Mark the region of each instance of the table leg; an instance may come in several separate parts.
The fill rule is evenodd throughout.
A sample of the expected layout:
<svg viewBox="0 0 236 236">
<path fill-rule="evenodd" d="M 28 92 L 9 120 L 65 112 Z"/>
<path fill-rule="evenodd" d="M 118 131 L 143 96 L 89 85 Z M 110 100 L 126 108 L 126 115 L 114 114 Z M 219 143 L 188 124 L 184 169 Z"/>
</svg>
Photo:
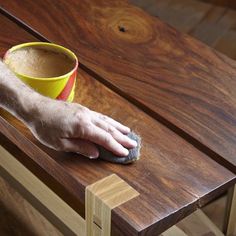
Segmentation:
<svg viewBox="0 0 236 236">
<path fill-rule="evenodd" d="M 111 210 L 114 208 L 139 195 L 139 193 L 118 176 L 113 174 L 98 181 L 86 187 L 86 220 L 84 219 L 40 180 L 13 156 L 0 145 L 0 175 L 5 179 L 28 201 L 58 229 L 65 235 L 94 236 L 110 236 L 111 226 Z"/>
<path fill-rule="evenodd" d="M 173 226 L 160 235 L 165 236 L 178 236 L 197 235 L 209 235 L 222 236 L 224 235 L 220 230 L 208 217 L 201 209 L 198 209 L 190 215 L 177 224 L 178 225 Z"/>
<path fill-rule="evenodd" d="M 236 185 L 235 185 L 230 189 L 228 190 L 227 205 L 225 214 L 224 231 L 225 232 L 227 236 L 236 236 Z"/>
<path fill-rule="evenodd" d="M 173 225 L 175 226 L 173 226 L 161 234 L 161 236 L 187 236 L 187 234 L 177 226 Z"/>
<path fill-rule="evenodd" d="M 85 235 L 85 220 L 66 203 L 60 198 L 49 188 L 31 172 L 24 166 L 13 156 L 6 150 L 0 145 L 0 175 L 6 180 L 29 202 L 43 215 L 57 228 L 65 235 Z"/>
<path fill-rule="evenodd" d="M 100 180 L 90 185 L 86 189 L 86 193 L 85 197 L 86 201 L 86 236 L 110 236 L 111 232 L 111 210 L 116 207 L 139 195 L 139 193 L 118 176 L 115 174 L 113 174 Z"/>
</svg>

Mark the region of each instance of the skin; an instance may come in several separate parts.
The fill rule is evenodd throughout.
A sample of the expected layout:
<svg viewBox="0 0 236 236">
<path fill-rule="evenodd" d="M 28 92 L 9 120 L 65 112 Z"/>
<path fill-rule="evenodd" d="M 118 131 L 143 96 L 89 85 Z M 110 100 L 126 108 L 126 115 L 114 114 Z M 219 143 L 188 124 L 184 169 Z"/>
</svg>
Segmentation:
<svg viewBox="0 0 236 236">
<path fill-rule="evenodd" d="M 129 133 L 130 129 L 109 117 L 88 109 L 88 108 L 76 103 L 71 103 L 50 99 L 39 94 L 27 86 L 20 80 L 8 69 L 4 63 L 0 61 L 0 106 L 8 111 L 23 122 L 31 131 L 34 136 L 43 144 L 51 148 L 59 151 L 76 152 L 93 159 L 99 157 L 99 152 L 96 144 L 100 145 L 118 156 L 128 156 L 128 149 L 135 147 L 138 144 L 133 140 L 129 139 L 125 134 Z"/>
</svg>

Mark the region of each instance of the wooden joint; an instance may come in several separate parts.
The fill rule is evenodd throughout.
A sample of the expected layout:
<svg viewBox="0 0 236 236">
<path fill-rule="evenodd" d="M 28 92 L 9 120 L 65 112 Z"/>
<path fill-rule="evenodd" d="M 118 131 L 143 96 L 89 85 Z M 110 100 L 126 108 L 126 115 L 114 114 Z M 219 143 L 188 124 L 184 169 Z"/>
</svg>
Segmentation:
<svg viewBox="0 0 236 236">
<path fill-rule="evenodd" d="M 90 185 L 86 189 L 85 197 L 86 207 L 86 236 L 109 236 L 111 231 L 111 210 L 116 207 L 139 195 L 137 191 L 125 182 L 125 181 L 115 174 L 111 174 L 113 175 L 108 176 Z"/>
</svg>

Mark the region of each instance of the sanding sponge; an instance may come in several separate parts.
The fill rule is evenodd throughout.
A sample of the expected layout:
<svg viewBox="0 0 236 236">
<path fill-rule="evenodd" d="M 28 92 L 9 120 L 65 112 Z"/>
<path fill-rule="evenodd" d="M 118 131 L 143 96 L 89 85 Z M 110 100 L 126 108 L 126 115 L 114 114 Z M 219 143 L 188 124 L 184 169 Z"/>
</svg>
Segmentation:
<svg viewBox="0 0 236 236">
<path fill-rule="evenodd" d="M 100 158 L 107 161 L 120 164 L 127 164 L 135 161 L 139 159 L 140 156 L 141 140 L 140 136 L 139 136 L 133 132 L 130 132 L 127 136 L 137 142 L 137 146 L 134 148 L 129 150 L 129 155 L 124 157 L 116 156 L 111 152 L 100 146 L 98 147 L 99 149 L 99 158 Z"/>
</svg>

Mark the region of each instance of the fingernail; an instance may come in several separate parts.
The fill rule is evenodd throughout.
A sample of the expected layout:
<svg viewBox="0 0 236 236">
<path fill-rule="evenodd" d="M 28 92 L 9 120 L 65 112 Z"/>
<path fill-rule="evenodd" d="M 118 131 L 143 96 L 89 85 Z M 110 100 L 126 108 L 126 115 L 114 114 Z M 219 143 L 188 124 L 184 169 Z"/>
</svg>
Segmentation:
<svg viewBox="0 0 236 236">
<path fill-rule="evenodd" d="M 123 155 L 126 156 L 129 154 L 129 150 L 128 150 L 124 148 L 123 151 Z"/>
<path fill-rule="evenodd" d="M 90 160 L 91 159 L 97 159 L 99 157 L 97 156 L 88 156 Z"/>
<path fill-rule="evenodd" d="M 129 131 L 130 133 L 130 128 L 129 127 L 125 127 L 128 133 Z"/>
<path fill-rule="evenodd" d="M 136 141 L 135 140 L 131 140 L 131 144 L 135 147 L 138 145 Z"/>
<path fill-rule="evenodd" d="M 94 154 L 88 157 L 91 159 L 97 159 L 99 156 L 99 152 L 98 151 L 94 153 Z"/>
<path fill-rule="evenodd" d="M 90 159 L 97 159 L 99 157 L 99 153 L 93 156 L 89 156 L 81 153 L 80 152 L 76 152 L 79 154 L 87 157 Z"/>
</svg>

